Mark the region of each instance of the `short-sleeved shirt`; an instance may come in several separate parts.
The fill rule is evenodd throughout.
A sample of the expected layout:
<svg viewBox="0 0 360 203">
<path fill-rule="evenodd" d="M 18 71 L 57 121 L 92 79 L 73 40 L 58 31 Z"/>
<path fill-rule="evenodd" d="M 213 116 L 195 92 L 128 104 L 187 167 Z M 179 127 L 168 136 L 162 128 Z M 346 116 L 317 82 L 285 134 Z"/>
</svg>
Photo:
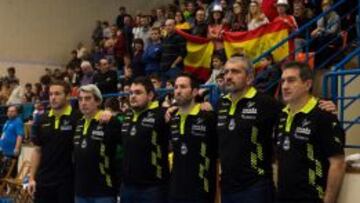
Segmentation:
<svg viewBox="0 0 360 203">
<path fill-rule="evenodd" d="M 235 193 L 247 189 L 259 181 L 264 180 L 272 180 L 272 133 L 278 114 L 281 110 L 281 105 L 270 97 L 257 91 L 254 87 L 250 87 L 244 96 L 236 101 L 232 101 L 229 95 L 222 97 L 219 101 L 217 108 L 217 130 L 219 137 L 219 154 L 222 172 L 221 177 L 221 185 L 223 193 Z"/>
<path fill-rule="evenodd" d="M 24 135 L 24 128 L 22 120 L 18 117 L 15 118 L 7 120 L 3 127 L 2 132 L 2 134 L 0 138 L 0 151 L 6 156 L 13 156 L 14 154 L 14 150 L 16 145 L 17 137 L 19 136 L 23 137 Z"/>
<path fill-rule="evenodd" d="M 216 118 L 214 112 L 204 111 L 200 110 L 200 104 L 196 104 L 188 114 L 177 114 L 173 116 L 169 123 L 172 148 L 174 155 L 173 164 L 170 182 L 170 189 L 169 193 L 171 200 L 188 201 L 210 202 L 214 199 L 215 183 L 215 173 L 217 149 L 216 122 Z"/>
<path fill-rule="evenodd" d="M 124 154 L 123 157 L 123 165 L 122 174 L 123 182 L 125 186 L 145 187 L 160 186 L 168 184 L 169 176 L 168 152 L 169 144 L 167 129 L 164 118 L 165 110 L 159 106 L 159 102 L 155 101 L 150 103 L 148 107 L 141 112 L 137 112 L 130 110 L 125 113 L 121 131 Z"/>
<path fill-rule="evenodd" d="M 343 129 L 340 126 L 336 116 L 328 112 L 323 111 L 317 105 L 317 100 L 312 97 L 302 109 L 297 113 L 291 114 L 288 107 L 284 108 L 277 125 L 275 132 L 278 166 L 278 190 L 277 199 L 291 202 L 300 200 L 303 201 L 321 201 L 325 193 L 329 166 L 328 158 L 337 155 L 345 154 L 343 149 L 345 138 Z"/>
<path fill-rule="evenodd" d="M 91 119 L 87 119 L 83 118 L 78 121 L 74 137 L 75 187 L 75 195 L 82 197 L 98 197 L 115 196 L 117 186 L 115 157 L 117 143 L 120 143 L 120 136 L 121 124 L 116 118 L 112 118 L 108 123 L 100 123 L 99 120 L 100 111 Z"/>
<path fill-rule="evenodd" d="M 39 165 L 35 179 L 37 182 L 37 187 L 55 186 L 63 181 L 68 181 L 73 179 L 73 155 L 72 157 L 73 149 L 73 138 L 77 121 L 81 118 L 81 114 L 77 111 L 73 110 L 69 104 L 64 110 L 61 115 L 55 117 L 53 109 L 39 117 L 34 124 L 33 131 L 33 136 L 32 140 L 35 145 L 41 147 L 41 156 Z"/>
</svg>

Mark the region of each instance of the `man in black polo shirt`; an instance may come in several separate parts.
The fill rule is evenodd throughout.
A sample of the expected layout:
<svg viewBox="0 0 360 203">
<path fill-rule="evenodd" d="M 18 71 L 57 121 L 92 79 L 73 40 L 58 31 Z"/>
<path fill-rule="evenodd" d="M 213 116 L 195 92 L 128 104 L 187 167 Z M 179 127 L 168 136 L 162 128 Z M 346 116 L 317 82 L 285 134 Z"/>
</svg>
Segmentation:
<svg viewBox="0 0 360 203">
<path fill-rule="evenodd" d="M 229 59 L 225 65 L 224 74 L 226 90 L 229 93 L 220 99 L 217 108 L 217 130 L 219 138 L 219 153 L 221 168 L 221 177 L 222 203 L 236 203 L 241 202 L 252 203 L 263 203 L 273 202 L 272 159 L 272 135 L 274 123 L 281 108 L 279 104 L 271 98 L 259 92 L 251 86 L 253 79 L 253 68 L 250 61 L 244 57 L 240 56 L 236 56 Z"/>
<path fill-rule="evenodd" d="M 75 130 L 74 141 L 75 182 L 75 203 L 90 203 L 94 202 L 109 203 L 116 203 L 116 180 L 115 176 L 116 172 L 115 154 L 117 144 L 120 140 L 120 132 L 121 126 L 119 120 L 118 122 L 115 116 L 106 123 L 99 122 L 101 114 L 99 107 L 102 101 L 102 96 L 100 91 L 95 85 L 91 84 L 80 87 L 78 100 L 80 110 L 84 116 L 79 120 Z"/>
<path fill-rule="evenodd" d="M 167 19 L 165 23 L 165 29 L 167 33 L 166 37 L 163 40 L 161 45 L 162 47 L 162 51 L 160 64 L 161 74 L 162 80 L 170 79 L 174 79 L 178 75 L 181 73 L 183 66 L 183 60 L 186 55 L 186 43 L 185 39 L 176 33 L 175 23 L 175 19 Z"/>
<path fill-rule="evenodd" d="M 340 126 L 336 116 L 328 112 L 323 111 L 317 106 L 318 102 L 310 93 L 312 85 L 312 72 L 306 64 L 294 62 L 285 65 L 282 75 L 282 88 L 283 98 L 287 105 L 283 110 L 278 123 L 275 134 L 276 139 L 278 166 L 278 190 L 277 197 L 279 202 L 284 203 L 292 203 L 296 202 L 309 203 L 315 203 L 319 202 L 332 203 L 337 202 L 337 198 L 342 182 L 345 170 L 344 153 L 343 147 L 345 138 L 343 129 Z"/>
<path fill-rule="evenodd" d="M 73 137 L 76 121 L 80 118 L 80 114 L 77 111 L 73 110 L 69 103 L 70 93 L 70 88 L 68 84 L 64 82 L 57 82 L 50 85 L 49 92 L 49 100 L 51 108 L 49 112 L 42 115 L 35 123 L 33 129 L 33 141 L 35 148 L 32 157 L 32 163 L 29 187 L 29 192 L 34 195 L 34 202 L 37 203 L 72 203 L 74 199 L 73 170 L 72 156 L 73 142 Z"/>
<path fill-rule="evenodd" d="M 195 98 L 198 93 L 199 85 L 190 74 L 180 74 L 175 81 L 174 96 L 179 109 L 169 122 L 172 147 L 174 154 L 170 185 L 170 203 L 207 203 L 214 202 L 215 190 L 216 157 L 217 153 L 216 130 L 216 118 L 214 112 L 204 111 L 200 109 L 200 104 L 195 102 Z"/>
<path fill-rule="evenodd" d="M 117 85 L 118 81 L 117 72 L 114 70 L 110 69 L 110 65 L 108 60 L 104 58 L 99 61 L 99 71 L 94 75 L 93 80 L 94 84 L 98 86 L 98 87 L 102 93 L 103 94 L 117 93 Z"/>
<path fill-rule="evenodd" d="M 130 103 L 131 109 L 125 113 L 121 131 L 124 152 L 123 161 L 123 186 L 121 190 L 121 203 L 146 202 L 154 202 L 161 203 L 166 202 L 167 196 L 166 190 L 168 185 L 169 174 L 168 159 L 168 135 L 164 115 L 165 111 L 160 107 L 158 101 L 153 101 L 155 97 L 155 92 L 152 82 L 147 78 L 139 77 L 132 82 L 130 89 Z"/>
</svg>

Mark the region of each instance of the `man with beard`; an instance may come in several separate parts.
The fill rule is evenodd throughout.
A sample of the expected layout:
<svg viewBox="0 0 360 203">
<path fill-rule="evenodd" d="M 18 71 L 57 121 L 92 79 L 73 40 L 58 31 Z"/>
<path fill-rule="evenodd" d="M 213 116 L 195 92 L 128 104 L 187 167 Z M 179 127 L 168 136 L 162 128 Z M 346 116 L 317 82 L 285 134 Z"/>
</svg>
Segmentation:
<svg viewBox="0 0 360 203">
<path fill-rule="evenodd" d="M 216 157 L 217 153 L 216 130 L 215 128 L 216 124 L 214 112 L 205 111 L 201 110 L 200 104 L 195 102 L 195 98 L 199 90 L 199 85 L 191 75 L 183 73 L 176 78 L 174 89 L 174 96 L 179 109 L 176 114 L 171 118 L 169 123 L 170 127 L 170 136 L 172 147 L 174 154 L 173 165 L 170 183 L 170 189 L 169 193 L 171 203 L 207 203 L 214 202 L 215 187 Z"/>
</svg>

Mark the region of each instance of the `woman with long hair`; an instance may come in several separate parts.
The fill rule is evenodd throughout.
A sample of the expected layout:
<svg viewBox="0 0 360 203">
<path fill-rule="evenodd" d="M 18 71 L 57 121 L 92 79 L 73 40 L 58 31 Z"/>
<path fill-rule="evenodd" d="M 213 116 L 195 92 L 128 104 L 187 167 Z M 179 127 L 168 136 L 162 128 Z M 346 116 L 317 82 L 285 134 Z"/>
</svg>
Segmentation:
<svg viewBox="0 0 360 203">
<path fill-rule="evenodd" d="M 248 30 L 253 30 L 261 26 L 269 23 L 269 21 L 268 19 L 261 10 L 260 6 L 258 2 L 254 0 L 253 2 L 252 0 L 249 6 L 249 10 L 247 18 L 247 22 Z"/>
</svg>

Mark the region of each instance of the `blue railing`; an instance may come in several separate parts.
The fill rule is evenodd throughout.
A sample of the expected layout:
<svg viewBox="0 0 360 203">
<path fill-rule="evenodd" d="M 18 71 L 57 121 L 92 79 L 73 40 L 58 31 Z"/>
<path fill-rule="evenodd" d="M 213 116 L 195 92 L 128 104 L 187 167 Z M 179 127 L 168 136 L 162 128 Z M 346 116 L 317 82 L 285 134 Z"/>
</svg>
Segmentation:
<svg viewBox="0 0 360 203">
<path fill-rule="evenodd" d="M 360 57 L 360 48 L 356 48 L 353 52 L 349 54 L 340 62 L 333 67 L 331 71 L 325 74 L 323 82 L 323 96 L 326 97 L 331 98 L 335 103 L 339 103 L 339 120 L 343 127 L 346 131 L 355 125 L 360 123 L 360 116 L 358 115 L 351 119 L 346 119 L 345 117 L 346 111 L 360 99 L 360 93 L 358 92 L 353 95 L 349 96 L 346 91 L 348 86 L 354 82 L 359 77 L 360 73 L 360 66 L 356 69 L 352 69 L 346 70 L 344 66 L 355 57 Z M 360 150 L 360 145 L 347 145 L 348 148 L 359 148 Z"/>
</svg>

